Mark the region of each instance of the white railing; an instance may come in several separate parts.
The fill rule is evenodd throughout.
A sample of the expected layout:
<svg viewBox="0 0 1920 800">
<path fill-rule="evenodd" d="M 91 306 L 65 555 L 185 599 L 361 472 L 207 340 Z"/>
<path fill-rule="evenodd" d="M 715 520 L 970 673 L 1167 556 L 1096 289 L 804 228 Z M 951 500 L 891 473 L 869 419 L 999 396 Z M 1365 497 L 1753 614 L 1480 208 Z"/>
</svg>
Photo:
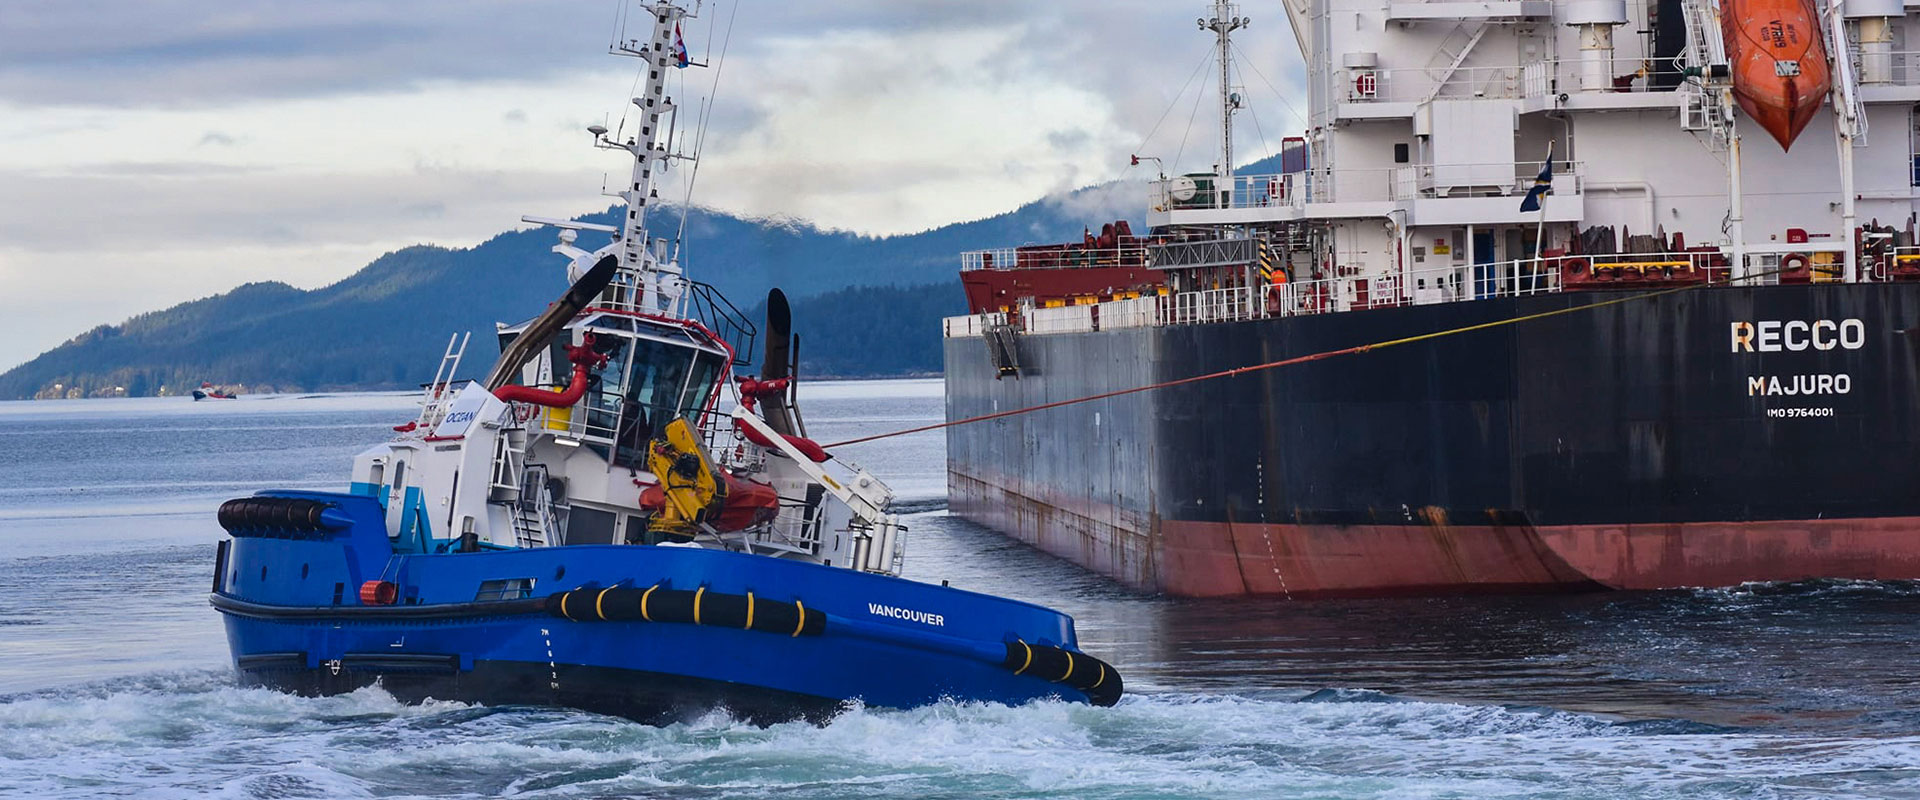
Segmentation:
<svg viewBox="0 0 1920 800">
<path fill-rule="evenodd" d="M 1920 82 L 1920 51 L 1889 51 L 1876 55 L 1877 64 L 1869 64 L 1857 44 L 1849 44 L 1849 52 L 1861 84 L 1866 86 L 1883 85 L 1912 85 Z M 1884 72 L 1884 80 L 1880 74 L 1868 75 L 1869 72 L 1877 73 Z M 1876 69 L 1868 70 L 1869 65 Z"/>
<path fill-rule="evenodd" d="M 1340 69 L 1335 76 L 1341 83 L 1340 95 L 1346 102 L 1423 102 L 1436 99 L 1545 99 L 1561 93 L 1578 93 L 1584 90 L 1618 93 L 1673 92 L 1685 79 L 1684 71 L 1674 66 L 1658 68 L 1655 59 L 1624 57 L 1589 63 L 1582 59 L 1547 59 L 1520 65 L 1484 67 L 1464 67 L 1448 72 L 1444 68 Z M 1920 62 L 1909 59 L 1914 53 L 1892 53 L 1891 60 L 1894 83 L 1910 81 L 1906 68 L 1910 62 L 1920 67 Z M 1598 86 L 1586 86 L 1588 71 L 1597 69 Z M 1661 77 L 1670 77 L 1672 85 L 1655 86 Z"/>
<path fill-rule="evenodd" d="M 1725 257 L 1717 251 L 1564 256 L 1474 264 L 1463 263 L 1364 276 L 1346 276 L 1261 285 L 1148 295 L 1093 304 L 1026 309 L 1019 318 L 1020 329 L 1027 334 L 1071 333 L 1141 327 L 1224 322 L 1559 293 L 1572 289 L 1651 288 L 1724 278 L 1730 274 Z M 1891 252 L 1884 260 L 1897 266 L 1869 276 L 1869 280 L 1920 279 L 1920 246 Z M 947 336 L 982 336 L 989 317 L 1004 323 L 1006 315 L 986 314 L 946 318 Z M 1891 278 L 1886 273 L 1896 268 L 1904 271 Z"/>
<path fill-rule="evenodd" d="M 1440 198 L 1463 192 L 1518 196 L 1527 193 L 1543 166 L 1543 161 L 1419 165 L 1390 168 L 1341 170 L 1313 170 L 1283 174 L 1234 175 L 1225 193 L 1199 192 L 1183 200 L 1171 192 L 1173 181 L 1156 182 L 1150 185 L 1150 203 L 1155 211 L 1264 208 L 1302 208 L 1309 203 L 1406 201 L 1418 198 Z M 1581 162 L 1554 161 L 1555 194 L 1566 195 L 1580 193 L 1584 167 Z"/>
<path fill-rule="evenodd" d="M 1053 333 L 1082 332 L 1094 330 L 1094 305 L 1077 305 L 1048 308 L 1032 308 L 1023 313 L 1025 332 L 1038 334 Z"/>
<path fill-rule="evenodd" d="M 1337 71 L 1335 76 L 1345 87 L 1343 97 L 1350 102 L 1422 102 L 1432 99 L 1517 99 L 1523 96 L 1523 66 L 1463 67 L 1449 71 L 1444 68 L 1346 69 Z"/>
<path fill-rule="evenodd" d="M 1149 204 L 1154 211 L 1213 209 L 1267 208 L 1271 207 L 1300 208 L 1309 203 L 1385 201 L 1391 199 L 1395 170 L 1391 168 L 1331 170 L 1320 169 L 1281 174 L 1236 175 L 1225 187 L 1224 197 L 1218 190 L 1223 182 L 1218 178 L 1209 179 L 1214 189 L 1197 192 L 1184 199 L 1173 193 L 1179 179 L 1152 182 L 1149 187 Z"/>
<path fill-rule="evenodd" d="M 984 336 L 989 327 L 1007 324 L 1007 314 L 1003 312 L 990 312 L 988 313 L 950 317 L 943 319 L 944 337 L 949 338 L 972 337 Z"/>
<path fill-rule="evenodd" d="M 1074 246 L 1060 246 L 1040 248 L 1002 248 L 961 252 L 961 271 L 989 269 L 1049 269 L 1079 267 L 1136 266 L 1146 264 L 1147 251 L 1144 244 L 1122 247 L 1097 248 Z"/>
<path fill-rule="evenodd" d="M 1545 162 L 1513 162 L 1422 165 L 1399 168 L 1394 171 L 1391 199 L 1398 201 L 1449 196 L 1455 191 L 1492 190 L 1504 195 L 1521 196 L 1531 189 Z M 1584 168 L 1581 162 L 1554 161 L 1554 193 L 1561 195 L 1578 194 Z"/>
<path fill-rule="evenodd" d="M 987 250 L 965 251 L 960 254 L 962 271 L 967 271 L 983 269 L 1010 268 L 1015 265 L 1017 261 L 1015 248 L 996 248 Z"/>
<path fill-rule="evenodd" d="M 1262 299 L 1262 287 L 1249 286 L 1176 293 L 1170 296 L 1163 317 L 1163 324 L 1192 324 L 1246 320 L 1265 316 L 1265 305 Z"/>
<path fill-rule="evenodd" d="M 1139 297 L 1105 302 L 1097 305 L 1097 324 L 1102 329 L 1110 329 L 1144 327 L 1160 324 L 1162 298 L 1156 295 L 1147 295 Z"/>
<path fill-rule="evenodd" d="M 1558 93 L 1555 70 L 1553 61 L 1548 60 L 1528 64 L 1523 67 L 1522 78 L 1523 97 L 1538 98 Z"/>
<path fill-rule="evenodd" d="M 1672 65 L 1659 70 L 1654 59 L 1629 57 L 1590 62 L 1583 59 L 1549 59 L 1526 66 L 1523 82 L 1525 98 L 1539 100 L 1563 93 L 1576 94 L 1586 90 L 1610 93 L 1663 93 L 1676 91 L 1688 79 L 1685 70 Z M 1587 86 L 1586 73 L 1597 62 L 1600 86 Z M 1655 86 L 1661 77 L 1671 78 L 1671 85 Z"/>
<path fill-rule="evenodd" d="M 1422 305 L 1469 300 L 1557 293 L 1563 290 L 1559 259 L 1526 259 L 1478 265 L 1459 265 L 1417 269 L 1401 274 L 1332 278 L 1291 282 L 1272 287 L 1273 298 L 1267 309 L 1271 316 L 1293 316 L 1405 305 Z"/>
</svg>

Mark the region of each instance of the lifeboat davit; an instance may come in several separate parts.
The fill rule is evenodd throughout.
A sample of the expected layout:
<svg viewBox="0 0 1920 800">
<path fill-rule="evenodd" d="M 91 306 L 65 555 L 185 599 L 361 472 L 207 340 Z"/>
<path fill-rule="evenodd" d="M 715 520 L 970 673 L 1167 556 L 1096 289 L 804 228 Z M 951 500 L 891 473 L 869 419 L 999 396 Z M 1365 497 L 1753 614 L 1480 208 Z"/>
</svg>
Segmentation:
<svg viewBox="0 0 1920 800">
<path fill-rule="evenodd" d="M 1723 6 L 1723 30 L 1736 100 L 1743 109 L 1787 149 L 1816 113 L 1831 88 L 1827 53 L 1817 11 L 1810 0 L 1727 0 Z"/>
</svg>

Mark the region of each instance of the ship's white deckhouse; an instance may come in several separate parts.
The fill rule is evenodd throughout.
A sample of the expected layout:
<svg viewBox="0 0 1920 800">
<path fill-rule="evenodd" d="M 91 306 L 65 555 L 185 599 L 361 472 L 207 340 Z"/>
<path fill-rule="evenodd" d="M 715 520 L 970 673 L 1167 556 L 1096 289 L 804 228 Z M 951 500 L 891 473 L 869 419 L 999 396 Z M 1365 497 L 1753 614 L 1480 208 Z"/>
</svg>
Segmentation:
<svg viewBox="0 0 1920 800">
<path fill-rule="evenodd" d="M 1718 4 L 1712 0 L 1284 0 L 1284 7 L 1307 65 L 1309 131 L 1285 175 L 1223 175 L 1195 195 L 1190 176 L 1156 183 L 1148 217 L 1149 226 L 1242 224 L 1254 229 L 1291 229 L 1293 280 L 1340 279 L 1338 295 L 1352 299 L 1355 281 L 1366 281 L 1372 297 L 1418 302 L 1421 293 L 1445 290 L 1451 299 L 1561 277 L 1557 254 L 1696 252 L 1713 247 L 1737 275 L 1812 263 L 1815 280 L 1874 280 L 1895 266 L 1898 246 L 1913 244 L 1915 105 L 1920 102 L 1920 59 L 1903 44 L 1916 6 L 1892 0 L 1848 0 L 1818 9 L 1836 60 L 1834 91 L 1787 152 L 1730 102 Z M 1538 212 L 1521 210 L 1523 197 L 1541 175 L 1551 152 L 1550 191 Z"/>
</svg>

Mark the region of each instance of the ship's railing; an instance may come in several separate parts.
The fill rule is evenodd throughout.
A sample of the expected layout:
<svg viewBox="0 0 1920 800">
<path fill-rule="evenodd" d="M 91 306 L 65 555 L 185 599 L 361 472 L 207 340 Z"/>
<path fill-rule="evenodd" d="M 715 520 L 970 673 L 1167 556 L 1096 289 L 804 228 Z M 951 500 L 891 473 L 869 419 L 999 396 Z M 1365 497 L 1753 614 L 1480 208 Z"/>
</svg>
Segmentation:
<svg viewBox="0 0 1920 800">
<path fill-rule="evenodd" d="M 1861 86 L 1890 85 L 1906 86 L 1920 83 L 1920 51 L 1909 50 L 1889 51 L 1873 56 L 1862 53 L 1858 43 L 1850 43 L 1848 49 Z"/>
<path fill-rule="evenodd" d="M 1545 162 L 1537 161 L 1414 165 L 1403 167 L 1342 170 L 1317 170 L 1280 174 L 1235 175 L 1224 193 L 1202 191 L 1183 201 L 1171 194 L 1171 180 L 1150 185 L 1150 202 L 1155 211 L 1220 208 L 1235 209 L 1279 207 L 1300 208 L 1309 203 L 1358 202 L 1401 202 L 1424 198 L 1476 196 L 1522 196 L 1531 188 Z M 1555 194 L 1578 194 L 1585 171 L 1583 162 L 1554 161 Z"/>
<path fill-rule="evenodd" d="M 1516 99 L 1522 96 L 1523 66 L 1463 67 L 1449 71 L 1442 67 L 1381 69 L 1351 68 L 1336 71 L 1335 77 L 1344 88 L 1340 96 L 1349 102 L 1422 102 L 1433 99 Z"/>
<path fill-rule="evenodd" d="M 1112 329 L 1146 327 L 1163 324 L 1162 314 L 1163 298 L 1156 295 L 1147 295 L 1101 303 L 1095 306 L 1098 326 L 1103 329 Z"/>
<path fill-rule="evenodd" d="M 1017 248 L 999 248 L 961 252 L 961 271 L 988 269 L 1052 269 L 1074 267 L 1133 266 L 1144 265 L 1148 251 L 1144 244 L 1121 247 L 1099 248 L 1067 247 L 1027 249 L 1023 251 Z"/>
<path fill-rule="evenodd" d="M 1412 305 L 1424 305 L 1470 300 L 1557 293 L 1564 290 L 1560 268 L 1563 258 L 1514 260 L 1476 265 L 1456 265 L 1416 269 L 1405 272 L 1361 277 L 1342 277 L 1290 282 L 1273 286 L 1265 310 L 1269 316 L 1293 316 Z"/>
<path fill-rule="evenodd" d="M 1571 94 L 1587 91 L 1618 93 L 1674 92 L 1688 78 L 1676 61 L 1641 58 L 1614 58 L 1601 60 L 1604 84 L 1597 86 L 1586 86 L 1584 75 L 1590 61 L 1575 59 L 1549 59 L 1525 65 L 1523 77 L 1524 97 L 1537 100 L 1550 98 L 1562 93 Z"/>
<path fill-rule="evenodd" d="M 1094 304 L 1044 308 L 1031 308 L 1022 313 L 1025 329 L 1029 333 L 1057 333 L 1093 330 L 1095 326 Z"/>
<path fill-rule="evenodd" d="M 1309 203 L 1386 201 L 1391 199 L 1395 172 L 1393 168 L 1372 169 L 1312 170 L 1280 174 L 1235 175 L 1223 188 L 1220 178 L 1210 179 L 1211 189 L 1206 187 L 1189 198 L 1180 199 L 1173 192 L 1174 179 L 1152 182 L 1149 187 L 1149 205 L 1156 211 L 1220 208 L 1262 208 L 1277 207 L 1300 208 Z"/>
<path fill-rule="evenodd" d="M 1889 248 L 1867 248 L 1862 256 L 1861 279 L 1870 281 L 1920 280 L 1920 246 L 1898 246 Z"/>
<path fill-rule="evenodd" d="M 1485 196 L 1491 194 L 1516 197 L 1526 194 L 1531 188 L 1545 164 L 1539 160 L 1529 162 L 1493 163 L 1430 164 L 1398 168 L 1394 171 L 1391 199 L 1396 201 L 1457 196 Z M 1553 164 L 1554 192 L 1562 195 L 1579 193 L 1584 167 L 1581 162 L 1555 160 Z"/>
<path fill-rule="evenodd" d="M 962 271 L 986 269 L 1012 269 L 1017 263 L 1016 248 L 994 248 L 989 249 L 961 252 L 960 257 Z"/>
<path fill-rule="evenodd" d="M 943 334 L 945 338 L 977 337 L 983 336 L 990 327 L 1008 324 L 1008 315 L 1003 312 L 990 312 L 979 314 L 950 317 L 943 319 Z"/>
<path fill-rule="evenodd" d="M 1141 296 L 1085 305 L 1025 309 L 1015 322 L 1025 334 L 1069 333 L 1137 327 L 1213 323 L 1550 294 L 1576 290 L 1653 289 L 1726 279 L 1730 267 L 1721 253 L 1710 251 L 1552 256 L 1476 264 L 1456 263 L 1389 273 L 1332 277 Z M 1006 322 L 1007 315 L 986 314 L 946 319 L 947 336 L 983 336 L 989 317 L 996 323 Z M 1920 247 L 1898 249 L 1892 257 L 1905 256 L 1911 277 L 1882 278 L 1920 280 Z"/>
<path fill-rule="evenodd" d="M 1247 286 L 1174 293 L 1169 296 L 1161 309 L 1161 325 L 1196 324 L 1254 319 L 1265 315 L 1260 286 Z"/>
<path fill-rule="evenodd" d="M 589 442 L 602 445 L 612 445 L 617 431 L 618 419 L 615 413 L 592 408 L 590 404 L 583 403 L 575 406 L 559 408 L 537 407 L 531 411 L 534 415 L 528 424 L 529 432 L 550 434 L 575 442 Z"/>
</svg>

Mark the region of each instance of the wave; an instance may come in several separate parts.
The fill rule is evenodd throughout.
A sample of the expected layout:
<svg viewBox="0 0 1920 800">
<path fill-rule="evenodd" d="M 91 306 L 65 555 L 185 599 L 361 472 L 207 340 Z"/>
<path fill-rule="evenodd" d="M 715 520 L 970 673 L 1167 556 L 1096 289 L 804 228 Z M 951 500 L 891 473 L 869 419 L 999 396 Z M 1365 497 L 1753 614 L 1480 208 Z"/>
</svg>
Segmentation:
<svg viewBox="0 0 1920 800">
<path fill-rule="evenodd" d="M 894 498 L 887 508 L 890 512 L 899 515 L 917 514 L 944 511 L 948 509 L 948 500 L 944 493 L 936 496 Z"/>
<path fill-rule="evenodd" d="M 1559 711 L 1427 702 L 1350 689 L 1330 689 L 1290 699 L 1168 693 L 1131 696 L 1111 710 L 1050 701 L 1021 707 L 951 702 L 902 712 L 851 706 L 823 727 L 798 722 L 759 728 L 717 710 L 695 721 L 658 728 L 581 712 L 437 702 L 407 705 L 375 687 L 336 697 L 310 698 L 235 686 L 225 670 L 161 674 L 90 686 L 0 698 L 0 793 L 52 797 L 232 795 L 253 797 L 658 795 L 816 797 L 943 797 L 1548 796 L 1575 784 L 1602 796 L 1663 796 L 1683 788 L 1700 796 L 1740 796 L 1785 781 L 1807 792 L 1915 785 L 1920 738 L 1805 739 L 1755 732 L 1619 721 Z"/>
<path fill-rule="evenodd" d="M 1808 597 L 1920 597 L 1920 580 L 1809 579 L 1797 581 L 1776 581 L 1750 582 L 1731 587 L 1690 589 L 1686 591 L 1704 599 L 1787 598 Z"/>
</svg>

